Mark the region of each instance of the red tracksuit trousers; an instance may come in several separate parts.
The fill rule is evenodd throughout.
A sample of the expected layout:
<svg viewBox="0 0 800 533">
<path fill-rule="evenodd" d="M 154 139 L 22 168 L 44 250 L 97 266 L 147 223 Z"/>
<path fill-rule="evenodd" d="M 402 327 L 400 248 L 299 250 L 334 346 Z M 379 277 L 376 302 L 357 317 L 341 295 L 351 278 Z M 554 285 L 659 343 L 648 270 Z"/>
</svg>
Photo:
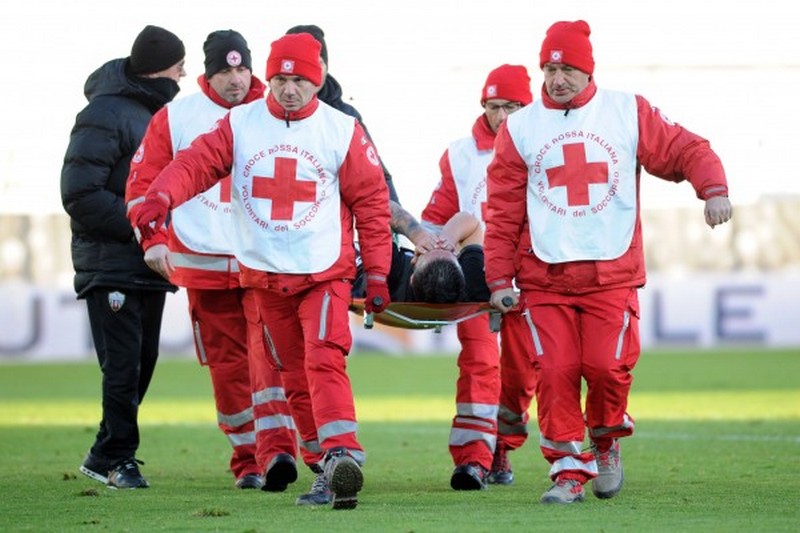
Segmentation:
<svg viewBox="0 0 800 533">
<path fill-rule="evenodd" d="M 603 449 L 612 439 L 632 435 L 635 421 L 627 414 L 628 397 L 633 377 L 631 373 L 639 358 L 640 346 L 638 325 L 639 309 L 636 288 L 623 288 L 593 292 L 580 295 L 524 290 L 522 296 L 523 315 L 529 327 L 534 348 L 533 362 L 536 375 L 536 394 L 542 453 L 551 465 L 550 476 L 553 480 L 561 474 L 585 482 L 597 475 L 597 468 L 592 451 L 584 449 L 583 443 L 588 429 L 589 438 Z M 586 382 L 587 391 L 584 414 L 581 402 L 582 379 Z"/>
<path fill-rule="evenodd" d="M 348 311 L 351 298 L 351 283 L 339 280 L 320 283 L 297 294 L 287 295 L 278 290 L 256 289 L 256 295 L 260 312 L 265 325 L 268 345 L 268 360 L 280 373 L 291 413 L 300 435 L 300 449 L 304 461 L 309 467 L 322 462 L 325 451 L 342 446 L 359 464 L 365 461 L 365 453 L 356 436 L 357 425 L 352 388 L 346 369 L 346 359 L 352 344 Z"/>
<path fill-rule="evenodd" d="M 277 431 L 264 427 L 263 419 L 288 413 L 279 375 L 265 363 L 263 336 L 252 291 L 242 288 L 218 290 L 188 288 L 187 292 L 197 357 L 201 365 L 208 366 L 216 405 L 218 425 L 228 439 L 233 449 L 230 461 L 230 468 L 236 479 L 248 474 L 263 474 L 265 466 L 274 454 L 282 451 L 296 455 L 296 440 L 290 418 L 285 414 L 284 426 Z M 251 380 L 251 355 L 268 370 L 256 372 L 258 380 Z"/>
</svg>

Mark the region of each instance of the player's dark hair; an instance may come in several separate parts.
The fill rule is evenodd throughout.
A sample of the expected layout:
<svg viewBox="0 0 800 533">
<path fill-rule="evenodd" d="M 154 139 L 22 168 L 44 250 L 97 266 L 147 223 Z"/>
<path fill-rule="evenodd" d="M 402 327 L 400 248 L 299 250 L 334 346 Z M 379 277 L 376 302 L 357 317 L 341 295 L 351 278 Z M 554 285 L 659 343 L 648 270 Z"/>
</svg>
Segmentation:
<svg viewBox="0 0 800 533">
<path fill-rule="evenodd" d="M 454 303 L 463 300 L 465 295 L 465 281 L 463 273 L 458 265 L 451 260 L 443 259 L 436 259 L 428 262 L 420 268 L 415 269 L 411 284 L 416 299 L 421 302 L 432 303 Z"/>
</svg>

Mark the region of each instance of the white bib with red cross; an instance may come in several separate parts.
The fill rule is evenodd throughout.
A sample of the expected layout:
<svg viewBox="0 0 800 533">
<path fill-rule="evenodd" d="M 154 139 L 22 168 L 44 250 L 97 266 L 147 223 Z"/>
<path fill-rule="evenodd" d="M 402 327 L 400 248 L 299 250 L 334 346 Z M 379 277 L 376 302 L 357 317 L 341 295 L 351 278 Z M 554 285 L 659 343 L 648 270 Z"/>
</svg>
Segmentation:
<svg viewBox="0 0 800 533">
<path fill-rule="evenodd" d="M 568 110 L 546 109 L 540 100 L 507 118 L 508 130 L 521 157 L 526 161 L 528 169 L 527 208 L 534 253 L 546 263 L 560 263 L 582 260 L 610 260 L 620 257 L 630 246 L 636 225 L 638 206 L 636 170 L 636 152 L 638 141 L 638 122 L 635 95 L 599 90 L 586 106 Z"/>
<path fill-rule="evenodd" d="M 171 224 L 180 241 L 189 249 L 199 253 L 220 254 L 232 254 L 233 222 L 230 213 L 230 179 L 226 177 L 209 189 L 172 210 L 171 217 Z M 168 103 L 168 117 L 170 133 L 174 155 L 179 151 L 188 147 L 196 137 L 213 129 L 215 123 L 227 113 L 228 109 L 218 105 L 201 92 Z"/>
<path fill-rule="evenodd" d="M 272 117 L 263 100 L 232 109 L 230 119 L 234 140 L 232 176 L 232 206 L 236 230 L 236 256 L 241 263 L 252 269 L 278 273 L 317 273 L 328 269 L 338 259 L 341 249 L 342 228 L 338 172 L 348 152 L 355 126 L 354 119 L 320 102 L 317 110 L 308 118 L 290 122 Z"/>
<path fill-rule="evenodd" d="M 483 225 L 485 208 L 487 196 L 486 183 L 486 170 L 493 156 L 493 150 L 478 150 L 474 137 L 469 137 L 451 143 L 448 149 L 448 158 L 458 196 L 459 210 L 473 214 Z"/>
</svg>

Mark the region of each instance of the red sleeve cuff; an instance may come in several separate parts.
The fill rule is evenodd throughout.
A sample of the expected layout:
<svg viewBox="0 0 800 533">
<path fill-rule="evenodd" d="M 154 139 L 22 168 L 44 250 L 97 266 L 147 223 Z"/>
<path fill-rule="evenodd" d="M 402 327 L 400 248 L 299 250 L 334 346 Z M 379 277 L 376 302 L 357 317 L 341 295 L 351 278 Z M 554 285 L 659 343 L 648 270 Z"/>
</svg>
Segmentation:
<svg viewBox="0 0 800 533">
<path fill-rule="evenodd" d="M 164 231 L 160 231 L 148 239 L 142 242 L 141 247 L 145 251 L 154 246 L 162 244 L 166 245 L 168 240 L 167 233 Z"/>
</svg>

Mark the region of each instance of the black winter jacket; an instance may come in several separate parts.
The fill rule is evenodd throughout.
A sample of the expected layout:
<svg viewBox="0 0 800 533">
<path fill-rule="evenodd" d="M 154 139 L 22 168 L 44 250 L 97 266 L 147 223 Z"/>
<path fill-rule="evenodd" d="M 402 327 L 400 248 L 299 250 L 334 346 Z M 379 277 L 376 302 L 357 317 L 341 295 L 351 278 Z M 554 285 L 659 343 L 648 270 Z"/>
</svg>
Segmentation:
<svg viewBox="0 0 800 533">
<path fill-rule="evenodd" d="M 128 289 L 178 290 L 145 264 L 142 252 L 126 216 L 125 189 L 131 159 L 139 146 L 152 115 L 175 97 L 179 89 L 178 84 L 170 78 L 147 79 L 127 74 L 127 58 L 109 61 L 89 76 L 83 90 L 89 103 L 77 116 L 66 152 L 61 175 L 61 189 L 62 203 L 71 220 L 72 240 L 72 260 L 75 271 L 74 286 L 79 298 L 84 297 L 87 291 L 98 286 Z"/>
<path fill-rule="evenodd" d="M 342 100 L 342 88 L 338 81 L 329 74 L 325 78 L 323 85 L 317 95 L 320 100 L 342 112 L 357 119 L 364 129 L 368 137 L 370 136 L 366 126 L 363 122 L 362 117 L 356 108 Z M 381 158 L 381 164 L 390 195 L 390 199 L 400 204 L 397 193 L 393 184 L 392 177 Z"/>
</svg>

